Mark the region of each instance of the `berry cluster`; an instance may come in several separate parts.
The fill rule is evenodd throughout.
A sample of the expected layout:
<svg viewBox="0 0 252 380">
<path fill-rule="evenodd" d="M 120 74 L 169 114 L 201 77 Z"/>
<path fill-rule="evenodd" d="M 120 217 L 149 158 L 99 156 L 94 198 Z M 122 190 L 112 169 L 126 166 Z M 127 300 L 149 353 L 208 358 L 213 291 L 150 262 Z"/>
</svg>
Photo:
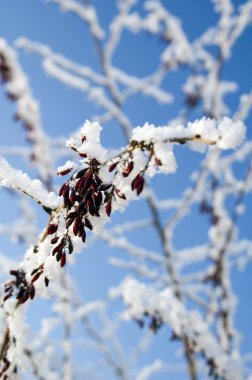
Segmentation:
<svg viewBox="0 0 252 380">
<path fill-rule="evenodd" d="M 144 328 L 145 326 L 146 320 L 149 320 L 148 327 L 153 333 L 157 333 L 159 329 L 160 330 L 164 323 L 161 316 L 160 316 L 158 312 L 154 313 L 154 315 L 150 315 L 148 311 L 145 311 L 142 319 L 137 319 L 136 321 L 140 328 Z"/>
<path fill-rule="evenodd" d="M 63 204 L 55 211 L 50 210 L 50 219 L 41 242 L 46 238 L 50 237 L 50 242 L 52 247 L 49 254 L 55 257 L 61 268 L 65 266 L 67 259 L 67 254 L 72 254 L 74 250 L 74 236 L 79 237 L 83 243 L 86 241 L 87 230 L 93 230 L 95 218 L 99 218 L 105 216 L 110 217 L 113 207 L 114 202 L 120 199 L 126 201 L 126 196 L 116 185 L 117 179 L 130 177 L 130 182 L 131 190 L 140 195 L 144 188 L 145 184 L 144 176 L 152 159 L 154 158 L 156 167 L 162 165 L 161 161 L 155 156 L 153 144 L 149 144 L 139 143 L 132 140 L 127 148 L 118 156 L 111 161 L 101 163 L 101 162 L 85 153 L 79 151 L 78 147 L 71 145 L 70 148 L 79 154 L 80 157 L 84 159 L 83 163 L 85 167 L 75 171 L 67 181 L 63 183 L 59 191 L 59 195 L 63 198 Z M 29 298 L 33 299 L 35 295 L 35 289 L 34 284 L 44 273 L 44 262 L 31 272 L 31 281 L 27 280 L 25 272 L 21 270 L 14 270 L 10 273 L 15 276 L 15 280 L 6 283 L 4 301 L 15 294 L 19 304 L 26 302 Z M 136 149 L 140 149 L 145 156 L 146 160 L 145 166 L 136 171 L 133 152 Z M 58 171 L 58 175 L 64 176 L 70 173 L 74 167 L 65 167 Z M 111 172 L 111 179 L 107 182 L 102 181 L 105 174 L 101 175 L 101 169 L 107 168 L 108 177 Z M 44 275 L 45 286 L 49 286 L 49 279 Z M 81 143 L 83 144 L 87 141 L 85 136 L 82 136 Z M 35 253 L 39 254 L 39 244 Z M 155 318 L 151 326 L 155 326 Z M 64 226 L 61 225 L 63 216 Z M 152 328 L 156 331 L 156 327 Z"/>
<path fill-rule="evenodd" d="M 66 231 L 60 236 L 57 235 L 58 223 L 52 222 L 48 225 L 47 232 L 48 235 L 56 234 L 51 240 L 51 244 L 53 245 L 52 254 L 56 256 L 56 260 L 60 262 L 62 268 L 66 262 L 66 251 L 70 254 L 73 252 L 73 245 L 69 230 L 71 228 L 74 235 L 80 237 L 84 243 L 86 240 L 86 231 L 94 229 L 91 221 L 91 217 L 101 217 L 101 207 L 104 207 L 107 216 L 111 216 L 112 205 L 112 201 L 118 197 L 122 199 L 126 199 L 125 195 L 120 192 L 112 183 L 104 183 L 99 176 L 99 172 L 101 165 L 95 158 L 89 160 L 87 167 L 73 174 L 60 188 L 59 195 L 63 197 L 64 203 L 64 208 L 66 211 Z M 57 173 L 62 176 L 68 174 L 72 169 L 66 169 Z"/>
<path fill-rule="evenodd" d="M 5 282 L 4 289 L 5 295 L 3 301 L 5 301 L 12 296 L 15 291 L 16 293 L 16 300 L 17 298 L 19 304 L 21 304 L 25 303 L 28 299 L 28 298 L 33 299 L 35 295 L 35 288 L 33 284 L 34 281 L 31 281 L 31 284 L 28 284 L 25 273 L 23 270 L 11 270 L 10 273 L 12 275 L 16 278 L 6 283 Z"/>
</svg>

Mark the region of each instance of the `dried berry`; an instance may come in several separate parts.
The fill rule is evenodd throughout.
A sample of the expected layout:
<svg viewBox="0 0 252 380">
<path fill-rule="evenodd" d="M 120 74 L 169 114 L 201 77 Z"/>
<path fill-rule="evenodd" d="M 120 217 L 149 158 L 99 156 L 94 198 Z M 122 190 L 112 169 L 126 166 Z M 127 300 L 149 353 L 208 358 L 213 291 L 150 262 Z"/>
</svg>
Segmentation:
<svg viewBox="0 0 252 380">
<path fill-rule="evenodd" d="M 81 222 L 78 227 L 78 232 L 77 233 L 78 237 L 81 237 L 84 230 L 84 225 L 82 221 Z"/>
<path fill-rule="evenodd" d="M 86 168 L 81 170 L 77 173 L 76 178 L 76 179 L 80 178 L 84 176 L 88 169 L 89 168 Z"/>
<path fill-rule="evenodd" d="M 81 223 L 81 218 L 78 216 L 77 216 L 74 221 L 73 228 L 73 232 L 75 236 L 77 236 L 80 223 Z"/>
<path fill-rule="evenodd" d="M 122 193 L 121 193 L 119 189 L 115 188 L 115 192 L 118 197 L 122 199 L 126 200 L 126 196 Z"/>
<path fill-rule="evenodd" d="M 68 235 L 68 247 L 69 253 L 70 255 L 73 251 L 73 244 L 71 239 Z"/>
<path fill-rule="evenodd" d="M 66 225 L 67 228 L 69 228 L 73 222 L 75 220 L 76 216 L 71 217 L 73 218 L 67 220 Z"/>
<path fill-rule="evenodd" d="M 78 206 L 78 213 L 86 214 L 87 210 L 85 201 L 84 200 L 80 202 Z"/>
<path fill-rule="evenodd" d="M 54 248 L 52 251 L 52 255 L 54 256 L 55 254 L 61 250 L 62 250 L 62 249 L 64 245 L 64 240 L 63 240 L 55 247 Z"/>
<path fill-rule="evenodd" d="M 145 180 L 144 179 L 142 175 L 140 174 L 138 174 L 133 180 L 131 184 L 132 191 L 133 190 L 137 190 L 137 195 L 138 195 L 142 192 L 144 185 Z"/>
<path fill-rule="evenodd" d="M 94 178 L 96 183 L 98 187 L 102 184 L 102 181 L 98 175 L 95 175 Z"/>
<path fill-rule="evenodd" d="M 57 243 L 57 242 L 59 238 L 58 236 L 55 237 L 51 239 L 51 244 L 53 244 Z"/>
<path fill-rule="evenodd" d="M 16 270 L 10 270 L 10 274 L 16 276 L 18 275 L 18 271 Z"/>
<path fill-rule="evenodd" d="M 82 158 L 86 158 L 87 156 L 87 154 L 85 153 L 79 153 L 79 156 Z"/>
<path fill-rule="evenodd" d="M 85 177 L 83 177 L 79 179 L 78 180 L 75 185 L 75 187 L 76 191 L 81 192 L 83 190 L 85 181 Z"/>
<path fill-rule="evenodd" d="M 30 286 L 29 295 L 32 300 L 35 296 L 35 289 L 34 285 L 32 285 Z"/>
<path fill-rule="evenodd" d="M 137 195 L 141 195 L 140 194 L 142 191 L 144 187 L 144 183 L 145 181 L 143 177 L 141 177 L 141 180 L 137 187 Z"/>
<path fill-rule="evenodd" d="M 60 266 L 63 267 L 65 266 L 66 262 L 66 254 L 64 253 L 63 252 L 60 260 Z"/>
<path fill-rule="evenodd" d="M 83 243 L 85 243 L 86 237 L 86 233 L 85 228 L 82 234 L 82 239 Z"/>
<path fill-rule="evenodd" d="M 122 173 L 123 177 L 126 177 L 130 174 L 134 167 L 134 165 L 133 161 L 130 161 L 130 162 L 127 167 Z"/>
<path fill-rule="evenodd" d="M 107 216 L 110 216 L 111 214 L 111 208 L 112 210 L 111 204 L 111 200 L 109 203 L 108 201 L 105 207 L 106 212 Z"/>
<path fill-rule="evenodd" d="M 118 163 L 119 162 L 114 162 L 116 163 L 112 163 L 109 167 L 109 172 L 112 172 L 116 167 Z"/>
<path fill-rule="evenodd" d="M 87 217 L 85 217 L 85 225 L 88 229 L 92 230 L 93 228 L 92 224 L 91 223 Z"/>
<path fill-rule="evenodd" d="M 89 213 L 92 215 L 90 216 L 95 216 L 96 214 L 96 212 L 93 202 L 88 201 L 88 205 Z"/>
<path fill-rule="evenodd" d="M 31 281 L 33 283 L 38 280 L 42 273 L 43 272 L 37 272 L 33 277 Z"/>
<path fill-rule="evenodd" d="M 155 165 L 159 166 L 163 165 L 162 164 L 161 160 L 156 157 L 155 158 Z"/>
<path fill-rule="evenodd" d="M 104 183 L 100 185 L 99 190 L 101 191 L 105 191 L 109 189 L 110 187 L 111 189 L 112 183 L 106 184 Z"/>
<path fill-rule="evenodd" d="M 6 294 L 3 299 L 3 303 L 4 302 L 12 296 L 14 294 L 11 292 L 7 294 Z"/>
<path fill-rule="evenodd" d="M 26 289 L 23 293 L 22 291 L 22 296 L 21 293 L 17 295 L 17 299 L 18 299 L 20 304 L 21 304 L 25 303 L 28 299 L 30 295 L 29 291 Z"/>
<path fill-rule="evenodd" d="M 57 175 L 62 176 L 69 174 L 72 170 L 74 168 L 70 168 L 60 171 L 57 172 Z"/>
<path fill-rule="evenodd" d="M 65 194 L 69 189 L 69 185 L 68 183 L 64 183 L 61 187 L 59 191 L 59 196 L 64 196 Z"/>
<path fill-rule="evenodd" d="M 70 196 L 69 194 L 69 199 L 71 203 L 74 203 L 76 200 L 76 194 L 72 189 Z"/>
<path fill-rule="evenodd" d="M 134 166 L 134 162 L 132 161 L 130 161 L 128 167 L 128 169 L 126 169 L 130 172 L 129 173 L 133 170 Z"/>
<path fill-rule="evenodd" d="M 57 231 L 58 227 L 58 225 L 53 223 L 50 223 L 47 229 L 48 236 L 49 235 L 51 235 Z"/>
<path fill-rule="evenodd" d="M 40 267 L 37 267 L 39 268 L 35 268 L 31 273 L 31 277 L 32 276 L 39 271 Z"/>
<path fill-rule="evenodd" d="M 11 270 L 10 273 L 15 276 L 15 279 L 11 281 L 6 283 L 5 286 L 4 292 L 7 293 L 4 298 L 4 302 L 14 294 L 15 291 L 16 295 L 16 299 L 20 302 L 18 303 L 22 303 L 26 302 L 29 297 L 29 286 L 27 282 L 25 272 L 22 270 Z M 34 275 L 37 276 L 37 274 Z"/>
<path fill-rule="evenodd" d="M 63 253 L 62 254 L 62 250 L 58 251 L 58 253 L 56 255 L 56 260 L 59 261 L 60 261 Z"/>
<path fill-rule="evenodd" d="M 86 178 L 84 183 L 84 187 L 85 189 L 89 189 L 91 185 L 93 180 L 92 173 L 90 173 Z"/>
<path fill-rule="evenodd" d="M 101 191 L 99 191 L 97 195 L 95 197 L 95 205 L 97 209 L 99 209 L 102 203 L 103 197 Z"/>
</svg>

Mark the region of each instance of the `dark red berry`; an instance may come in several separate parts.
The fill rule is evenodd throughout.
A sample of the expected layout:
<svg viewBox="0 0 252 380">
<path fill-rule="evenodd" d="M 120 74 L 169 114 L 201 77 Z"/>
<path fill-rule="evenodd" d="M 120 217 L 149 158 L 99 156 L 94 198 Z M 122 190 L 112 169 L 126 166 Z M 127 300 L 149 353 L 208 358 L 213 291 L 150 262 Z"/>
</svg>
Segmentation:
<svg viewBox="0 0 252 380">
<path fill-rule="evenodd" d="M 83 244 L 86 240 L 86 233 L 85 228 L 82 234 L 82 238 Z"/>
<path fill-rule="evenodd" d="M 31 285 L 29 291 L 29 295 L 32 300 L 35 296 L 35 289 L 34 285 Z"/>
<path fill-rule="evenodd" d="M 88 229 L 92 230 L 93 228 L 92 224 L 91 223 L 88 218 L 85 217 L 85 225 Z"/>
<path fill-rule="evenodd" d="M 112 172 L 116 167 L 118 163 L 119 162 L 114 162 L 116 163 L 112 163 L 109 167 L 109 172 Z"/>
<path fill-rule="evenodd" d="M 107 202 L 106 206 L 105 207 L 106 212 L 107 216 L 110 216 L 111 214 L 112 207 L 111 206 L 111 202 Z"/>
<path fill-rule="evenodd" d="M 69 189 L 69 185 L 68 183 L 64 183 L 61 187 L 59 191 L 59 196 L 64 196 Z"/>
<path fill-rule="evenodd" d="M 51 239 L 51 244 L 53 244 L 57 243 L 57 242 L 59 238 L 58 236 L 55 237 Z"/>
<path fill-rule="evenodd" d="M 66 175 L 71 172 L 73 168 L 68 168 L 70 169 L 67 169 L 57 172 L 57 175 L 62 176 Z"/>
<path fill-rule="evenodd" d="M 48 235 L 51 235 L 57 231 L 58 227 L 58 225 L 52 223 L 48 225 L 47 231 Z"/>
<path fill-rule="evenodd" d="M 66 262 L 66 255 L 67 254 L 63 253 L 60 260 L 60 266 L 63 267 L 65 266 Z"/>
<path fill-rule="evenodd" d="M 43 272 L 39 272 L 37 273 L 33 276 L 33 277 L 31 281 L 31 283 L 33 283 L 38 280 L 42 273 Z"/>
<path fill-rule="evenodd" d="M 3 297 L 3 302 L 4 302 L 11 297 L 13 293 L 11 292 L 7 294 L 6 294 L 4 298 Z"/>
<path fill-rule="evenodd" d="M 57 252 L 59 252 L 60 249 L 61 251 L 64 245 L 63 239 L 56 247 L 55 246 L 52 252 L 53 257 Z"/>
</svg>

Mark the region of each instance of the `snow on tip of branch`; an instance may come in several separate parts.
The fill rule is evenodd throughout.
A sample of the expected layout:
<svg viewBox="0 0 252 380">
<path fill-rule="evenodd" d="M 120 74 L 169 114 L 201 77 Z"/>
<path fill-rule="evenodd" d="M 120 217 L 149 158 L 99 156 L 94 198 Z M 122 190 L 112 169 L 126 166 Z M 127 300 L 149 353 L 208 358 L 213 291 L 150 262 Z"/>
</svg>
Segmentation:
<svg viewBox="0 0 252 380">
<path fill-rule="evenodd" d="M 251 0 L 244 1 L 244 4 L 240 5 L 237 13 L 234 6 L 230 0 L 212 0 L 214 7 L 215 11 L 219 13 L 220 17 L 217 30 L 215 34 L 214 41 L 219 47 L 223 58 L 229 58 L 231 53 L 231 48 L 247 26 L 252 22 L 252 4 Z"/>
<path fill-rule="evenodd" d="M 232 2 L 229 1 L 231 0 L 212 0 L 212 2 L 214 5 L 214 7 L 215 11 L 220 13 L 227 18 L 228 17 L 232 14 L 233 10 L 233 6 Z"/>
<path fill-rule="evenodd" d="M 136 0 L 125 0 L 127 1 L 118 2 L 119 13 L 118 13 L 112 21 L 109 28 L 110 30 L 110 34 L 108 38 L 108 41 L 105 48 L 106 55 L 107 55 L 110 59 L 112 55 L 120 40 L 124 25 L 124 20 L 127 16 L 130 9 L 136 2 Z"/>
<path fill-rule="evenodd" d="M 194 59 L 192 50 L 189 42 L 181 26 L 179 19 L 169 13 L 167 9 L 164 8 L 162 4 L 158 1 L 150 0 L 146 2 L 146 9 L 151 13 L 153 17 L 156 17 L 159 23 L 165 25 L 164 38 L 170 43 L 163 53 L 162 56 L 162 61 L 167 65 L 175 69 L 179 63 L 185 63 L 189 64 L 193 63 Z"/>
<path fill-rule="evenodd" d="M 246 129 L 244 124 L 242 121 L 232 122 L 231 118 L 225 117 L 224 117 L 218 125 L 218 128 L 221 134 L 220 140 L 219 141 L 217 145 L 220 149 L 236 148 L 241 145 L 245 138 Z"/>
<path fill-rule="evenodd" d="M 74 147 L 78 147 L 78 152 L 81 154 L 85 154 L 89 156 L 97 159 L 103 162 L 108 158 L 108 154 L 107 150 L 102 147 L 100 143 L 100 133 L 102 128 L 98 122 L 91 122 L 86 120 L 83 126 L 80 131 L 81 139 L 80 141 L 79 137 L 72 137 L 66 141 L 66 146 L 71 148 Z"/>
<path fill-rule="evenodd" d="M 190 341 L 194 343 L 195 351 L 202 352 L 207 359 L 214 362 L 214 365 L 218 374 L 228 380 L 239 380 L 243 379 L 241 367 L 240 359 L 237 353 L 231 354 L 226 353 L 221 347 L 219 343 L 214 336 L 209 330 L 208 326 L 203 320 L 199 313 L 195 311 L 188 311 L 185 307 L 173 294 L 171 289 L 167 288 L 160 292 L 151 287 L 132 278 L 128 278 L 121 283 L 118 287 L 110 290 L 110 298 L 121 296 L 128 308 L 125 314 L 125 319 L 133 319 L 140 320 L 147 312 L 149 316 L 158 315 L 164 323 L 170 324 L 169 325 L 177 336 L 186 336 Z"/>
<path fill-rule="evenodd" d="M 156 359 L 154 362 L 148 365 L 147 365 L 143 368 L 141 370 L 138 374 L 136 378 L 136 380 L 145 380 L 149 379 L 152 375 L 165 369 L 166 366 L 165 365 L 160 359 Z"/>
<path fill-rule="evenodd" d="M 75 14 L 85 21 L 90 29 L 91 32 L 94 37 L 100 40 L 104 38 L 105 34 L 105 33 L 98 23 L 97 16 L 95 9 L 91 3 L 85 4 L 84 5 L 74 0 L 46 0 L 49 2 L 55 3 L 59 5 L 63 11 L 67 12 L 71 12 Z"/>
<path fill-rule="evenodd" d="M 193 53 L 189 42 L 180 24 L 180 20 L 170 14 L 166 8 L 157 0 L 149 0 L 144 3 L 144 7 L 148 14 L 144 17 L 140 17 L 138 13 L 134 12 L 128 15 L 125 15 L 121 22 L 130 30 L 134 33 L 138 33 L 142 30 L 145 30 L 153 34 L 161 33 L 163 39 L 168 42 L 168 46 L 161 55 L 162 62 L 169 67 L 175 69 L 180 64 L 189 64 L 193 63 L 194 59 Z"/>
<path fill-rule="evenodd" d="M 141 141 L 157 143 L 163 141 L 177 142 L 173 140 L 186 139 L 191 139 L 197 142 L 201 142 L 212 145 L 213 144 L 222 149 L 233 149 L 241 145 L 245 138 L 246 129 L 244 123 L 240 121 L 233 122 L 230 118 L 225 117 L 218 121 L 213 120 L 215 119 L 205 118 L 199 119 L 193 122 L 189 122 L 186 127 L 179 125 L 176 127 L 155 127 L 153 124 L 145 123 L 143 127 L 138 127 L 132 130 L 132 139 L 139 142 Z"/>
<path fill-rule="evenodd" d="M 248 116 L 251 110 L 252 106 L 252 90 L 250 93 L 246 94 L 242 94 L 240 98 L 240 102 L 239 107 L 235 114 L 234 114 L 233 118 L 235 121 L 240 120 L 245 120 Z"/>
<path fill-rule="evenodd" d="M 248 1 L 239 6 L 239 13 L 236 19 L 235 25 L 231 35 L 230 38 L 232 45 L 242 33 L 247 26 L 252 23 L 252 4 L 251 0 L 246 0 Z"/>
<path fill-rule="evenodd" d="M 0 186 L 16 189 L 26 194 L 32 198 L 38 203 L 42 205 L 51 209 L 56 209 L 60 204 L 60 198 L 53 192 L 48 192 L 43 186 L 40 180 L 36 179 L 34 180 L 30 179 L 28 175 L 20 170 L 15 169 L 9 165 L 9 163 L 2 157 L 0 157 Z"/>
<path fill-rule="evenodd" d="M 77 168 L 78 166 L 77 164 L 70 160 L 68 160 L 64 165 L 60 166 L 58 166 L 57 170 L 57 174 L 61 176 L 64 175 L 68 174 L 71 171 Z"/>
</svg>

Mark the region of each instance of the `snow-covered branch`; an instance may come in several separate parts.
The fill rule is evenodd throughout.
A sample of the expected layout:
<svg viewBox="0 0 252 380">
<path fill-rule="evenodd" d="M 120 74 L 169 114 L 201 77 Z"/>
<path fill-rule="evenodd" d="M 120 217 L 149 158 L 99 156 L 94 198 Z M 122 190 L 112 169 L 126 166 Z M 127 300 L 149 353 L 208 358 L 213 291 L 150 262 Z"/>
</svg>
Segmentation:
<svg viewBox="0 0 252 380">
<path fill-rule="evenodd" d="M 249 139 L 252 98 L 249 72 L 244 72 L 249 58 L 235 59 L 244 49 L 251 34 L 252 1 L 246 0 L 240 5 L 231 0 L 212 0 L 207 11 L 212 24 L 200 14 L 201 20 L 197 23 L 197 8 L 192 10 L 185 1 L 181 20 L 179 2 L 169 5 L 158 0 L 120 0 L 116 4 L 81 0 L 46 0 L 50 5 L 44 7 L 45 13 L 32 12 L 38 28 L 34 40 L 22 36 L 25 30 L 13 31 L 7 40 L 14 40 L 25 68 L 29 68 L 30 56 L 23 57 L 24 51 L 38 55 L 45 74 L 57 80 L 36 81 L 37 92 L 43 94 L 41 110 L 45 111 L 46 132 L 42 129 L 39 105 L 35 99 L 15 50 L 0 37 L 0 74 L 7 97 L 15 102 L 15 116 L 23 125 L 29 145 L 14 138 L 11 147 L 4 129 L 1 135 L 0 182 L 1 200 L 0 240 L 3 245 L 0 256 L 0 275 L 4 282 L 0 312 L 1 345 L 0 350 L 0 380 L 18 380 L 28 377 L 44 380 L 76 379 L 143 380 L 155 378 L 164 373 L 173 377 L 176 372 L 191 380 L 204 379 L 239 380 L 250 379 L 250 356 L 243 345 L 249 326 L 243 323 L 242 313 L 245 309 L 249 319 L 247 291 L 252 249 L 249 225 L 250 211 L 249 197 L 252 190 L 252 143 Z M 73 132 L 63 129 L 61 119 L 76 112 Z M 40 25 L 47 28 L 44 42 L 36 42 Z M 23 160 L 37 170 L 39 180 L 23 166 Z M 58 100 L 46 96 L 46 85 L 50 85 Z M 66 31 L 61 45 L 56 46 L 58 34 Z M 72 90 L 58 94 L 59 83 Z M 67 111 L 61 103 L 61 94 L 67 99 Z M 83 117 L 88 119 L 80 130 L 76 129 Z M 32 75 L 37 75 L 38 66 L 34 60 Z M 56 123 L 61 136 L 56 136 L 52 128 Z M 244 270 L 244 276 L 237 275 L 237 270 Z M 114 129 L 106 131 L 105 123 Z M 63 24 L 56 24 L 59 16 Z M 78 255 L 85 248 L 86 255 Z M 66 13 L 62 18 L 58 10 Z"/>
<path fill-rule="evenodd" d="M 53 192 L 48 192 L 44 187 L 40 180 L 37 179 L 35 180 L 30 179 L 28 175 L 19 170 L 17 170 L 10 166 L 8 162 L 3 158 L 0 157 L 0 186 L 14 189 L 19 191 L 29 196 L 37 202 L 37 203 L 50 210 L 54 210 L 59 206 L 60 202 L 60 198 Z"/>
<path fill-rule="evenodd" d="M 32 152 L 31 157 L 38 170 L 40 176 L 45 183 L 50 184 L 51 178 L 53 174 L 51 167 L 50 157 L 48 149 L 48 138 L 45 134 L 41 126 L 39 107 L 38 102 L 34 99 L 28 83 L 27 78 L 22 69 L 18 61 L 17 56 L 13 48 L 12 49 L 2 37 L 0 40 L 0 75 L 2 79 L 6 84 L 6 89 L 8 97 L 17 102 L 17 109 L 15 117 L 23 122 L 23 125 L 27 132 L 27 138 L 32 144 Z"/>
</svg>

